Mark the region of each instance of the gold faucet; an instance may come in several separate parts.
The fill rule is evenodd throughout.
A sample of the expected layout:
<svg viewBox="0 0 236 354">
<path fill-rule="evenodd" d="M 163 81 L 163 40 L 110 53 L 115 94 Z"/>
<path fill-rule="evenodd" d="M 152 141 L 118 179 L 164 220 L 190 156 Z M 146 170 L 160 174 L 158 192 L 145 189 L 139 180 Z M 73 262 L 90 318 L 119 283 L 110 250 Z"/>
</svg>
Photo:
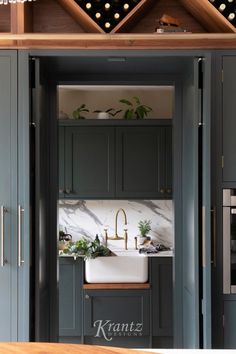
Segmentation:
<svg viewBox="0 0 236 354">
<path fill-rule="evenodd" d="M 124 239 L 125 241 L 125 250 L 129 249 L 128 248 L 127 246 L 128 240 L 128 235 L 127 220 L 127 216 L 124 209 L 122 208 L 120 208 L 117 212 L 115 218 L 115 235 L 112 237 L 108 237 L 107 228 L 104 229 L 105 233 L 105 243 L 107 247 L 107 240 L 120 240 Z M 118 220 L 118 216 L 120 212 L 122 212 L 124 216 L 124 222 L 125 220 L 124 229 L 124 236 L 119 236 L 118 233 L 118 226 L 117 228 Z"/>
</svg>

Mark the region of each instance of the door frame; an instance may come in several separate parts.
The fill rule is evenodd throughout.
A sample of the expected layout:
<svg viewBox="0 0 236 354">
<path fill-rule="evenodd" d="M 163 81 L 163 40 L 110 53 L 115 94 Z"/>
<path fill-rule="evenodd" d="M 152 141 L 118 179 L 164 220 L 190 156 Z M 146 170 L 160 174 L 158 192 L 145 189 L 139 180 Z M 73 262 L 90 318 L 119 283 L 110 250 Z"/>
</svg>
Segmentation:
<svg viewBox="0 0 236 354">
<path fill-rule="evenodd" d="M 182 274 L 183 270 L 181 261 L 183 256 L 182 247 L 182 218 L 183 214 L 182 209 L 182 172 L 179 164 L 182 158 L 182 80 L 181 75 L 166 75 L 157 81 L 151 83 L 148 80 L 148 84 L 159 85 L 175 85 L 175 113 L 173 119 L 173 124 L 174 130 L 173 138 L 174 182 L 174 192 L 173 196 L 174 206 L 174 220 L 175 242 L 175 255 L 173 264 L 174 284 L 174 348 L 182 348 L 183 344 L 183 306 L 182 291 L 183 281 Z M 80 57 L 93 56 L 96 60 L 96 57 L 118 56 L 135 57 L 164 57 L 186 57 L 190 59 L 199 56 L 205 56 L 208 52 L 195 50 L 191 51 L 179 51 L 179 52 L 168 50 L 159 51 L 155 50 L 119 50 L 36 50 L 24 51 L 29 56 L 45 57 L 50 56 L 67 56 L 71 57 L 75 56 Z M 52 304 L 55 304 L 55 298 L 57 298 L 57 283 L 51 294 Z M 55 340 L 57 328 L 52 328 L 50 338 L 51 340 Z M 53 161 L 57 155 L 56 149 L 52 145 L 51 157 Z M 56 311 L 52 307 L 52 316 L 56 316 Z M 52 205 L 55 205 L 54 196 L 51 196 Z M 51 126 L 55 130 L 55 122 L 51 122 Z M 52 276 L 52 279 L 55 283 L 55 271 Z M 57 140 L 56 135 L 54 130 L 54 138 Z M 55 177 L 55 171 L 51 174 Z M 130 85 L 130 82 L 125 83 Z M 54 98 L 55 100 L 55 91 Z"/>
</svg>

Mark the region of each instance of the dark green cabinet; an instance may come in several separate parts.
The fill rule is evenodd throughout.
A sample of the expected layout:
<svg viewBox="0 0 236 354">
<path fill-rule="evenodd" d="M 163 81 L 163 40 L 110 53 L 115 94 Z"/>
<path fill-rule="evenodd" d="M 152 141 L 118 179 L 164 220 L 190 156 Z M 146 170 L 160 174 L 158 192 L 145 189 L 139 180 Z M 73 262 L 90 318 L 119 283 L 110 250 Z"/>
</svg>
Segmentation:
<svg viewBox="0 0 236 354">
<path fill-rule="evenodd" d="M 170 199 L 172 196 L 172 129 L 169 122 L 160 124 L 156 123 L 139 125 L 133 123 L 128 126 L 116 126 L 114 123 L 109 126 L 100 125 L 93 126 L 90 121 L 86 127 L 86 121 L 83 126 L 75 125 L 59 126 L 59 198 L 120 198 L 145 198 Z"/>
<path fill-rule="evenodd" d="M 172 264 L 172 257 L 151 257 L 151 276 L 152 298 L 152 324 L 153 346 L 156 347 L 169 347 L 173 346 L 173 287 Z"/>
<path fill-rule="evenodd" d="M 236 182 L 236 141 L 235 137 L 236 125 L 235 113 L 236 105 L 236 56 L 223 56 L 222 62 L 223 68 L 222 100 L 222 111 L 223 145 L 223 182 Z"/>
<path fill-rule="evenodd" d="M 116 133 L 116 171 L 117 175 L 116 184 L 116 189 L 117 195 L 121 198 L 171 198 L 171 155 L 171 128 L 154 126 L 150 127 L 133 127 L 125 127 L 117 128 Z"/>
<path fill-rule="evenodd" d="M 89 344 L 93 344 L 135 347 L 145 347 L 149 346 L 150 328 L 150 293 L 149 289 L 126 290 L 111 290 L 108 289 L 104 290 L 84 290 L 84 327 L 85 343 Z"/>
<path fill-rule="evenodd" d="M 82 334 L 82 295 L 83 273 L 83 260 L 81 259 L 74 260 L 72 257 L 63 257 L 59 259 L 59 342 L 73 342 L 80 343 Z"/>
<path fill-rule="evenodd" d="M 98 127 L 65 127 L 64 154 L 64 188 L 60 187 L 60 194 L 70 198 L 96 198 L 100 197 L 107 198 L 113 198 L 115 193 L 114 176 L 114 155 L 115 149 L 114 128 L 110 127 L 103 127 L 102 129 Z M 62 181 L 63 177 L 62 174 L 59 178 L 60 182 Z M 63 169 L 63 167 L 59 167 L 60 173 Z M 59 149 L 63 149 L 61 145 Z M 61 151 L 59 155 L 63 155 Z"/>
<path fill-rule="evenodd" d="M 235 349 L 236 347 L 236 338 L 235 334 L 236 322 L 236 295 L 225 295 L 224 298 L 224 349 Z"/>
<path fill-rule="evenodd" d="M 17 83 L 17 55 L 16 51 L 0 51 L 0 126 L 0 141 L 1 145 L 0 154 L 0 240 L 0 282 L 1 286 L 0 299 L 0 341 L 18 341 L 18 301 L 17 294 L 18 280 L 17 276 L 18 270 L 17 258 L 18 254 L 17 245 L 18 241 L 17 236 L 17 175 Z"/>
</svg>

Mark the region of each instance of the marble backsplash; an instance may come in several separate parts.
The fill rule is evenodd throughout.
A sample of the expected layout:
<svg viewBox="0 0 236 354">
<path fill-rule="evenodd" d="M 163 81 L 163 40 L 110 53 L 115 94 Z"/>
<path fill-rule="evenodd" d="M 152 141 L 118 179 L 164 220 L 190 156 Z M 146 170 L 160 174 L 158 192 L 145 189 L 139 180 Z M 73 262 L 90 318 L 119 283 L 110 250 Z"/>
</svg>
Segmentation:
<svg viewBox="0 0 236 354">
<path fill-rule="evenodd" d="M 108 226 L 108 235 L 113 236 L 115 232 L 115 214 L 119 208 L 123 208 L 127 214 L 128 228 L 128 249 L 134 248 L 134 237 L 139 234 L 138 225 L 138 221 L 146 219 L 151 221 L 151 230 L 149 235 L 154 239 L 168 247 L 174 247 L 173 216 L 173 205 L 171 200 L 83 200 L 59 200 L 59 226 L 60 230 L 66 231 L 72 235 L 74 241 L 82 237 L 87 237 L 93 240 L 97 233 L 102 241 L 104 238 L 104 227 Z M 124 233 L 124 218 L 121 212 L 118 218 L 118 233 L 121 237 Z M 124 248 L 124 241 L 109 241 L 107 245 L 113 248 Z"/>
</svg>

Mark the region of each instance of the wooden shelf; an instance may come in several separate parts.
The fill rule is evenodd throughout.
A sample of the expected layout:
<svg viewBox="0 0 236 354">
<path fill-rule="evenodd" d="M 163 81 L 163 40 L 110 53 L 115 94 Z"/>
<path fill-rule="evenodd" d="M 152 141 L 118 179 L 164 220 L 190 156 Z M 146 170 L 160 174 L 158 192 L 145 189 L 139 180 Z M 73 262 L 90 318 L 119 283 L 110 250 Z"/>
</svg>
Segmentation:
<svg viewBox="0 0 236 354">
<path fill-rule="evenodd" d="M 148 49 L 164 50 L 175 49 L 236 49 L 236 34 L 159 34 L 116 34 L 112 35 L 108 34 L 4 34 L 0 34 L 0 48 L 46 49 L 97 49 L 101 50 L 108 49 L 129 49 L 133 50 Z"/>
<path fill-rule="evenodd" d="M 148 283 L 101 283 L 97 284 L 93 283 L 95 284 L 85 284 L 83 285 L 83 289 L 91 290 L 94 289 L 98 289 L 96 290 L 103 289 L 148 289 L 150 288 L 150 284 Z"/>
</svg>

